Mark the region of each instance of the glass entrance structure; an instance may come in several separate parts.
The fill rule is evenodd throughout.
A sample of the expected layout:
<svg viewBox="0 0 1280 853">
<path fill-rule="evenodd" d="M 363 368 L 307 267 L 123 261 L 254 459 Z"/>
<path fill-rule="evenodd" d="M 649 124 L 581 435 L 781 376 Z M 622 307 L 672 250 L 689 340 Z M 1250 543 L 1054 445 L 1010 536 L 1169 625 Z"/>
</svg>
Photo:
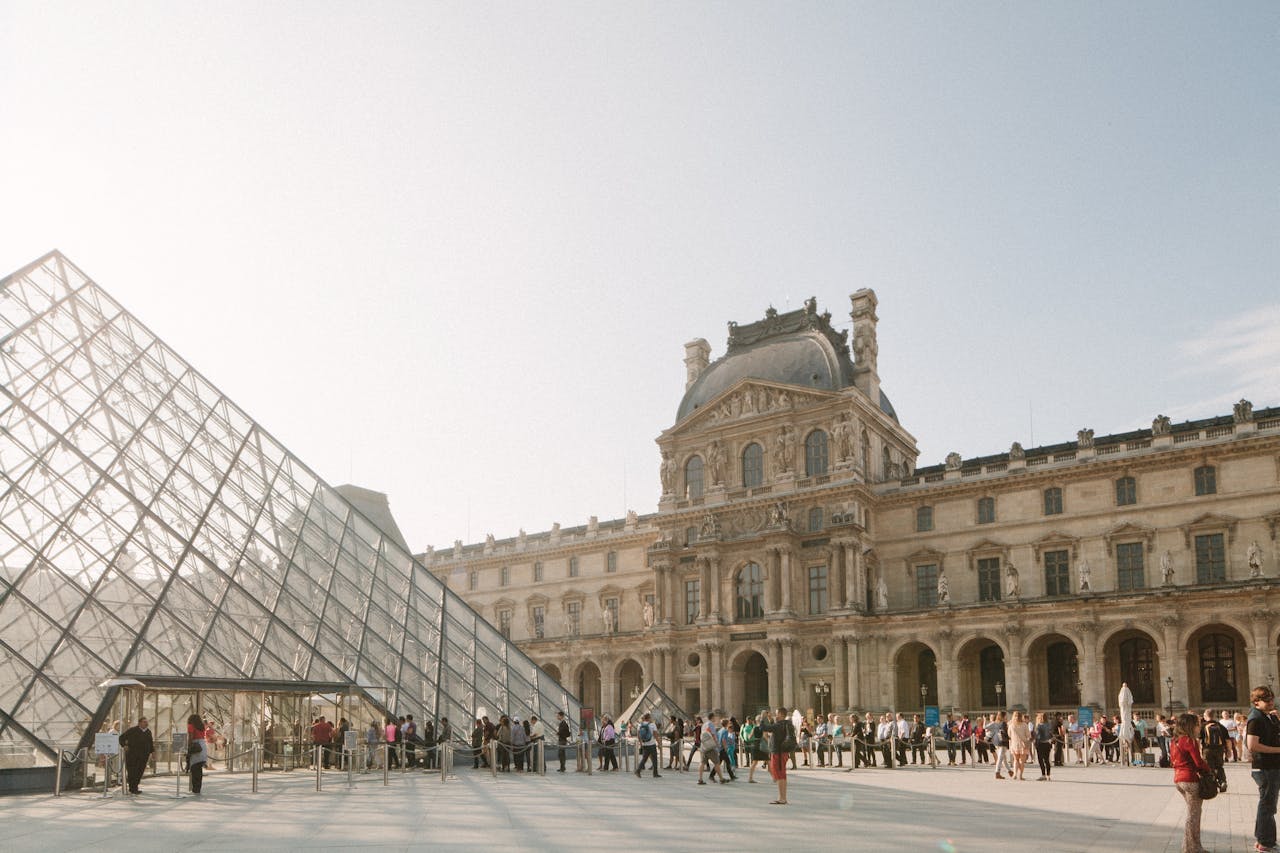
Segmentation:
<svg viewBox="0 0 1280 853">
<path fill-rule="evenodd" d="M 397 543 L 322 480 L 57 251 L 0 281 L 0 768 L 52 765 L 60 751 L 87 745 L 95 732 L 139 710 L 180 719 L 184 700 L 241 728 L 227 736 L 266 738 L 269 725 L 280 743 L 318 696 L 340 697 L 366 711 L 415 715 L 419 720 L 449 717 L 456 732 L 464 732 L 477 707 L 551 718 L 558 709 L 576 721 L 579 703 Z"/>
</svg>

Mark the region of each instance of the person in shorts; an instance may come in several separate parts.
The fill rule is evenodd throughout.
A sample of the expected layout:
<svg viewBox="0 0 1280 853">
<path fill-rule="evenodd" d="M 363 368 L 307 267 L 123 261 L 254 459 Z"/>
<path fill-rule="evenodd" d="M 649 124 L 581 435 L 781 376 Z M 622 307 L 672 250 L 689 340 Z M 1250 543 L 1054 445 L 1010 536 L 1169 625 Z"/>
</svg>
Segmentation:
<svg viewBox="0 0 1280 853">
<path fill-rule="evenodd" d="M 770 773 L 778 787 L 778 798 L 770 803 L 787 805 L 787 763 L 789 756 L 787 747 L 797 741 L 794 727 L 788 716 L 785 708 L 778 708 L 775 722 L 767 727 L 772 739 L 773 749 L 770 754 Z"/>
</svg>

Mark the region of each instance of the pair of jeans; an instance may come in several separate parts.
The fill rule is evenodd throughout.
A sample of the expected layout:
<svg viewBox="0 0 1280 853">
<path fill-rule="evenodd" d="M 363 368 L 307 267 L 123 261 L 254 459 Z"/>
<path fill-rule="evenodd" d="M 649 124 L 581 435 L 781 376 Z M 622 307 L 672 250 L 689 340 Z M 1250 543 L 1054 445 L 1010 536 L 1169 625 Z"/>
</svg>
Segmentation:
<svg viewBox="0 0 1280 853">
<path fill-rule="evenodd" d="M 1275 816 L 1277 808 L 1277 799 L 1280 794 L 1280 769 L 1254 769 L 1251 774 L 1260 791 L 1255 822 L 1255 837 L 1258 843 L 1265 847 L 1275 846 L 1277 839 L 1277 832 Z"/>
</svg>

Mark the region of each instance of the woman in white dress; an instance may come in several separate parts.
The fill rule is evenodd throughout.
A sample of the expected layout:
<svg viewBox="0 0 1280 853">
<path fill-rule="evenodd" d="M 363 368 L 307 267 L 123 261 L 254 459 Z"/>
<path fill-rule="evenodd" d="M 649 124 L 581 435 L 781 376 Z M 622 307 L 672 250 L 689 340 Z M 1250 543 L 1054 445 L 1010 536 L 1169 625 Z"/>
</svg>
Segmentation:
<svg viewBox="0 0 1280 853">
<path fill-rule="evenodd" d="M 1013 757 L 1014 771 L 1010 779 L 1024 780 L 1025 765 L 1030 754 L 1031 744 L 1031 727 L 1025 714 L 1021 711 L 1014 711 L 1009 724 L 1009 736 L 1010 750 Z"/>
</svg>

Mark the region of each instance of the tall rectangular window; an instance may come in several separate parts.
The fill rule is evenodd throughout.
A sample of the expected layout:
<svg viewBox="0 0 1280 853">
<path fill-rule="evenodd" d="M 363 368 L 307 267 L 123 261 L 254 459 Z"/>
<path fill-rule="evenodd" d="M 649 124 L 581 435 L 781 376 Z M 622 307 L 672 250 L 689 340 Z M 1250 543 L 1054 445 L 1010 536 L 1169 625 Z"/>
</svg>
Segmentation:
<svg viewBox="0 0 1280 853">
<path fill-rule="evenodd" d="M 1214 583 L 1226 581 L 1225 554 L 1223 536 L 1220 532 L 1215 534 L 1199 535 L 1195 536 L 1195 548 L 1197 583 Z"/>
<path fill-rule="evenodd" d="M 1126 476 L 1116 479 L 1115 484 L 1116 505 L 1123 506 L 1136 504 L 1136 482 L 1134 477 Z"/>
<path fill-rule="evenodd" d="M 977 520 L 979 524 L 993 523 L 995 520 L 995 501 L 993 497 L 983 497 L 978 500 L 977 511 Z"/>
<path fill-rule="evenodd" d="M 500 570 L 500 586 L 505 587 L 509 585 L 510 574 L 508 566 L 502 566 Z"/>
<path fill-rule="evenodd" d="M 1118 590 L 1137 590 L 1145 587 L 1144 561 L 1144 543 L 1121 543 L 1116 545 L 1117 583 Z"/>
<path fill-rule="evenodd" d="M 468 577 L 468 587 L 469 591 L 476 591 L 478 587 L 478 571 L 470 571 Z"/>
<path fill-rule="evenodd" d="M 541 561 L 534 562 L 533 573 L 533 580 L 540 583 L 543 579 L 543 565 Z"/>
<path fill-rule="evenodd" d="M 619 600 L 615 597 L 606 598 L 604 603 L 605 609 L 611 611 L 612 615 L 612 623 L 615 631 L 619 629 L 619 624 L 618 620 L 619 614 Z"/>
<path fill-rule="evenodd" d="M 1001 558 L 997 557 L 981 558 L 977 561 L 979 591 L 979 601 L 999 601 L 1001 597 Z"/>
<path fill-rule="evenodd" d="M 609 573 L 613 573 L 617 571 L 617 551 L 611 551 L 607 553 L 606 562 L 606 571 Z"/>
<path fill-rule="evenodd" d="M 542 606 L 535 606 L 533 609 L 533 614 L 534 632 L 535 638 L 540 639 L 544 638 L 545 634 L 545 608 Z"/>
<path fill-rule="evenodd" d="M 1196 496 L 1200 496 L 1216 494 L 1216 470 L 1214 466 L 1203 466 L 1195 469 L 1194 473 L 1195 491 Z"/>
<path fill-rule="evenodd" d="M 810 567 L 808 571 L 809 605 L 809 614 L 814 615 L 825 613 L 828 608 L 828 569 L 826 565 Z"/>
<path fill-rule="evenodd" d="M 579 559 L 575 556 L 569 557 L 568 572 L 568 577 L 579 577 Z"/>
<path fill-rule="evenodd" d="M 937 580 L 938 576 L 938 566 L 935 564 L 915 565 L 916 587 L 916 598 L 918 607 L 936 607 L 938 602 Z"/>
<path fill-rule="evenodd" d="M 508 609 L 504 609 L 499 612 L 499 623 L 500 633 L 507 639 L 511 639 L 511 630 L 512 612 Z"/>
<path fill-rule="evenodd" d="M 1044 502 L 1044 515 L 1061 514 L 1063 511 L 1063 500 L 1062 489 L 1058 487 L 1052 487 L 1045 490 L 1043 494 Z"/>
<path fill-rule="evenodd" d="M 1068 552 L 1064 550 L 1045 552 L 1044 557 L 1045 587 L 1045 594 L 1049 596 L 1061 596 L 1070 594 L 1070 586 Z"/>
<path fill-rule="evenodd" d="M 925 532 L 933 530 L 933 507 L 919 507 L 916 511 L 916 532 Z"/>
<path fill-rule="evenodd" d="M 568 634 L 571 636 L 579 636 L 581 631 L 581 602 L 568 602 L 566 610 L 568 618 Z"/>
<path fill-rule="evenodd" d="M 692 624 L 696 622 L 699 616 L 700 604 L 700 580 L 695 579 L 691 580 L 686 580 L 684 585 L 685 591 L 685 624 Z"/>
</svg>

